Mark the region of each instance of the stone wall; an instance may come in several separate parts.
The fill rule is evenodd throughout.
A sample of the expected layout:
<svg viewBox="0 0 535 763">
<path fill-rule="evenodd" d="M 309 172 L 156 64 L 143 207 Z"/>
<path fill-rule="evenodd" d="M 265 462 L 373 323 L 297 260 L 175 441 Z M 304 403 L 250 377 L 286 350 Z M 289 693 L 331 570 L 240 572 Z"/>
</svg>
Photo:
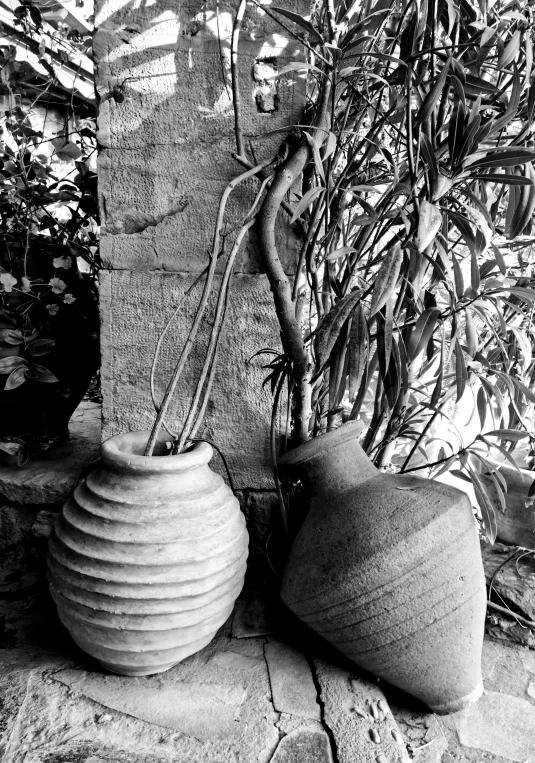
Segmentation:
<svg viewBox="0 0 535 763">
<path fill-rule="evenodd" d="M 103 436 L 132 428 L 150 428 L 154 413 L 149 394 L 149 373 L 156 340 L 183 293 L 207 264 L 219 198 L 227 183 L 243 170 L 234 159 L 233 115 L 230 85 L 230 36 L 238 2 L 159 1 L 144 3 L 120 0 L 97 0 L 95 51 L 100 108 L 99 127 L 99 189 L 103 224 L 101 249 L 105 270 L 101 279 Z M 225 452 L 238 489 L 272 489 L 268 439 L 271 402 L 270 389 L 262 389 L 262 358 L 249 360 L 259 349 L 281 347 L 270 292 L 250 237 L 238 260 L 229 303 L 229 313 L 205 431 Z M 268 81 L 262 77 L 301 55 L 299 44 L 282 36 L 283 30 L 251 2 L 242 25 L 239 62 L 244 132 L 257 160 L 271 156 L 281 139 L 280 133 L 262 140 L 253 137 L 299 121 L 305 101 L 300 80 L 292 76 Z M 170 330 L 158 369 L 157 391 L 160 396 L 186 332 L 200 290 L 199 285 Z M 257 186 L 251 181 L 229 205 L 229 226 L 235 225 L 247 210 Z M 196 361 L 181 385 L 170 421 L 178 422 L 187 404 Z M 294 261 L 297 240 L 289 229 L 279 235 L 285 263 Z"/>
</svg>

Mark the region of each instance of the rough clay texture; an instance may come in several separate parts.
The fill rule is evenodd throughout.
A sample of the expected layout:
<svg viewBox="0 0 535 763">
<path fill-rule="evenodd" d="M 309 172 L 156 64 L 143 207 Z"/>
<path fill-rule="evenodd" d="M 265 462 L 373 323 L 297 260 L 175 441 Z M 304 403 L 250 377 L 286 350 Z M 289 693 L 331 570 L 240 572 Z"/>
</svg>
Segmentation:
<svg viewBox="0 0 535 763">
<path fill-rule="evenodd" d="M 149 675 L 166 670 L 206 645 L 228 618 L 243 587 L 248 541 L 244 518 L 238 502 L 222 478 L 208 467 L 214 451 L 206 442 L 196 443 L 189 453 L 163 457 L 144 458 L 145 435 L 129 432 L 107 440 L 103 445 L 100 465 L 78 486 L 66 504 L 50 538 L 48 568 L 50 592 L 57 605 L 59 617 L 78 645 L 112 672 L 132 676 Z"/>
<path fill-rule="evenodd" d="M 238 3 L 218 0 L 134 4 L 116 0 L 97 0 L 94 46 L 99 97 L 99 189 L 103 226 L 100 254 L 109 272 L 103 272 L 101 286 L 103 423 L 105 436 L 150 425 L 155 412 L 149 395 L 149 372 L 157 338 L 178 302 L 183 290 L 207 265 L 219 199 L 228 182 L 244 170 L 231 156 L 235 150 L 230 79 L 230 37 Z M 239 486 L 259 489 L 273 486 L 268 449 L 271 398 L 263 388 L 262 357 L 249 364 L 252 354 L 265 347 L 279 349 L 280 342 L 271 295 L 256 253 L 254 234 L 250 231 L 236 264 L 226 335 L 221 348 L 218 374 L 206 420 L 206 431 L 224 451 Z M 255 137 L 300 121 L 304 104 L 303 76 L 293 74 L 272 80 L 265 78 L 302 55 L 300 43 L 288 40 L 282 28 L 252 3 L 247 5 L 240 40 L 239 70 L 243 132 L 258 162 L 274 156 L 283 136 L 279 133 L 259 140 Z M 158 371 L 158 398 L 184 339 L 195 301 L 200 289 L 174 322 Z M 250 179 L 230 199 L 225 230 L 230 231 L 243 217 L 253 200 L 259 184 Z M 281 262 L 291 272 L 299 243 L 293 230 L 281 225 L 278 235 Z M 177 393 L 177 407 L 182 412 L 193 380 L 187 373 Z M 293 0 L 284 7 L 307 8 L 300 0 Z"/>
<path fill-rule="evenodd" d="M 482 691 L 480 664 L 486 605 L 486 594 L 477 531 L 469 504 L 463 493 L 445 485 L 418 478 L 380 473 L 371 463 L 355 439 L 359 429 L 345 426 L 291 452 L 285 460 L 301 465 L 300 475 L 311 496 L 311 509 L 291 549 L 280 593 L 289 609 L 356 664 L 415 695 L 440 714 L 452 712 L 477 699 Z"/>
<path fill-rule="evenodd" d="M 241 601 L 232 626 L 227 622 L 212 643 L 165 674 L 142 678 L 124 678 L 105 673 L 75 646 L 56 619 L 53 605 L 47 595 L 43 569 L 46 540 L 27 531 L 24 540 L 6 549 L 0 557 L 0 571 L 5 582 L 0 591 L 0 760 L 4 763 L 232 763 L 408 763 L 418 763 L 535 763 L 533 736 L 535 653 L 524 648 L 486 641 L 483 656 L 483 674 L 488 696 L 467 713 L 443 718 L 431 714 L 415 700 L 353 668 L 308 631 L 279 610 L 274 618 L 277 635 L 267 638 L 251 634 L 268 619 L 260 606 Z M 321 721 L 276 711 L 265 648 L 271 644 L 287 655 L 296 655 L 298 665 L 289 665 L 293 697 L 308 693 L 313 682 Z"/>
<path fill-rule="evenodd" d="M 482 661 L 485 693 L 479 702 L 459 713 L 446 717 L 439 717 L 428 712 L 422 705 L 412 698 L 387 685 L 383 687 L 390 707 L 406 742 L 413 763 L 510 763 L 535 763 L 535 699 L 529 694 L 529 688 L 535 677 L 535 654 L 522 647 L 485 640 Z"/>
<path fill-rule="evenodd" d="M 71 492 L 81 471 L 97 458 L 100 443 L 101 409 L 100 404 L 83 402 L 73 416 L 69 425 L 70 439 L 62 445 L 52 451 L 50 457 L 28 462 L 23 468 L 17 469 L 11 466 L 0 465 L 0 496 L 10 502 L 27 505 L 54 504 L 64 502 Z"/>
</svg>

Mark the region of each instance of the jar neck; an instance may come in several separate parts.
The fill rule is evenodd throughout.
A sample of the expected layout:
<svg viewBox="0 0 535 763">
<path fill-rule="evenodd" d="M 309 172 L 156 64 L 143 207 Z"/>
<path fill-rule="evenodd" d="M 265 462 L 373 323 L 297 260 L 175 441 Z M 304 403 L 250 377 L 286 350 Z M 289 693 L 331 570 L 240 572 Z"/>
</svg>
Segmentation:
<svg viewBox="0 0 535 763">
<path fill-rule="evenodd" d="M 288 463 L 303 480 L 304 485 L 311 495 L 325 495 L 337 491 L 351 489 L 379 475 L 379 470 L 374 466 L 357 441 L 358 433 L 354 431 L 354 436 L 349 432 L 344 432 L 343 427 L 337 431 L 319 438 L 313 443 L 308 443 L 302 447 L 303 458 L 299 457 L 299 447 Z"/>
</svg>

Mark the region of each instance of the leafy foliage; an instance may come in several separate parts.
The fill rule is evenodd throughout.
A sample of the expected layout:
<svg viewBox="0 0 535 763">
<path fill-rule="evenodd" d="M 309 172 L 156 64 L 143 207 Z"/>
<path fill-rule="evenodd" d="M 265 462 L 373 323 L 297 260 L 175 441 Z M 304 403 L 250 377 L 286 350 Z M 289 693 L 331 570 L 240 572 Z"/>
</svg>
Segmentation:
<svg viewBox="0 0 535 763">
<path fill-rule="evenodd" d="M 295 416 L 306 416 L 309 435 L 314 437 L 348 419 L 362 418 L 366 425 L 363 446 L 378 466 L 396 471 L 458 472 L 471 481 L 489 538 L 496 537 L 495 510 L 482 477 L 487 474 L 494 483 L 501 503 L 506 489 L 489 455 L 510 461 L 518 439 L 533 439 L 533 367 L 535 284 L 533 265 L 535 190 L 533 23 L 531 8 L 497 0 L 493 5 L 472 0 L 415 2 L 400 0 L 385 8 L 358 2 L 320 3 L 312 22 L 277 8 L 304 39 L 313 69 L 306 69 L 309 97 L 306 124 L 301 125 L 301 145 L 310 146 L 292 219 L 300 223 L 303 239 L 292 297 L 310 370 L 306 379 L 295 376 L 296 356 L 283 328 L 286 358 L 276 362 L 285 371 L 294 397 L 293 432 L 303 424 Z M 311 387 L 311 407 L 295 407 L 295 398 L 304 382 Z M 457 413 L 470 402 L 470 427 L 459 427 Z"/>
<path fill-rule="evenodd" d="M 6 376 L 6 369 L 12 368 L 3 385 L 5 393 L 27 383 L 55 384 L 58 380 L 46 364 L 58 349 L 55 340 L 72 326 L 81 327 L 80 342 L 97 342 L 97 325 L 95 279 L 99 267 L 97 181 L 95 169 L 96 147 L 95 106 L 74 90 L 67 92 L 58 79 L 60 70 L 70 63 L 79 67 L 80 56 L 87 54 L 91 39 L 64 25 L 52 29 L 43 18 L 40 8 L 29 0 L 13 10 L 13 38 L 27 54 L 27 60 L 20 60 L 15 46 L 0 48 L 1 77 L 0 94 L 9 105 L 0 120 L 0 342 L 0 373 Z"/>
</svg>

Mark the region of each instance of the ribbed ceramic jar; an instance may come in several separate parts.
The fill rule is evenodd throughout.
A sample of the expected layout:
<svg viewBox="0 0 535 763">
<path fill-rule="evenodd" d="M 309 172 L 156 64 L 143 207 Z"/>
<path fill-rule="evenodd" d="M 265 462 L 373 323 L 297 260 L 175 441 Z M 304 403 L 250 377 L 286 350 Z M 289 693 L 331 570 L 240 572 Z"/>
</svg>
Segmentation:
<svg viewBox="0 0 535 763">
<path fill-rule="evenodd" d="M 311 497 L 311 509 L 291 549 L 283 580 L 281 598 L 296 615 L 358 665 L 419 698 L 439 714 L 454 712 L 476 700 L 482 693 L 481 659 L 486 603 L 485 581 L 476 525 L 467 496 L 453 487 L 429 480 L 378 472 L 356 441 L 360 428 L 349 423 L 288 453 L 281 465 L 298 469 Z"/>
<path fill-rule="evenodd" d="M 107 439 L 101 447 L 101 465 L 86 477 L 66 503 L 50 540 L 48 566 L 50 589 L 62 621 L 77 644 L 110 671 L 126 675 L 146 675 L 164 671 L 208 644 L 231 612 L 243 585 L 249 538 L 238 502 L 221 477 L 208 467 L 213 451 L 207 443 L 196 443 L 190 451 L 174 456 L 142 456 L 149 432 L 132 432 Z"/>
</svg>

